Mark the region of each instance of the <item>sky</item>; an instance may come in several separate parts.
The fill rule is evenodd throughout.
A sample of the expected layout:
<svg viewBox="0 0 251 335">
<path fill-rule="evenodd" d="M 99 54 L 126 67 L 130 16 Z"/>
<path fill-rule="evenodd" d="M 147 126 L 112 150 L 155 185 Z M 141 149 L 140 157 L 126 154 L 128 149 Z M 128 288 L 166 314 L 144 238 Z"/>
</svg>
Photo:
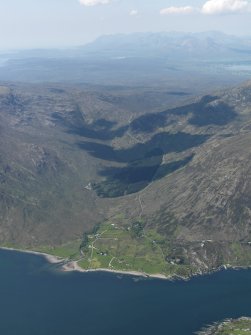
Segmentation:
<svg viewBox="0 0 251 335">
<path fill-rule="evenodd" d="M 48 48 L 78 46 L 85 44 L 104 34 L 143 32 L 173 31 L 196 32 L 215 30 L 237 35 L 251 35 L 251 0 L 123 0 L 0 0 L 0 49 L 41 48 Z"/>
</svg>

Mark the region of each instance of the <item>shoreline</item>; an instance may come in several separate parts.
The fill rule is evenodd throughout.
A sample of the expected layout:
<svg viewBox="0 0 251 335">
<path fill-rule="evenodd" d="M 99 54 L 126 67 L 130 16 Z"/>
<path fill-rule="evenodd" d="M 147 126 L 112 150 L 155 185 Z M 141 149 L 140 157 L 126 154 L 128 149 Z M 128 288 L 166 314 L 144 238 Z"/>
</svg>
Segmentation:
<svg viewBox="0 0 251 335">
<path fill-rule="evenodd" d="M 136 271 L 130 270 L 132 271 L 115 270 L 106 268 L 88 269 L 84 269 L 80 267 L 77 263 L 77 261 L 72 261 L 68 263 L 63 265 L 62 268 L 64 272 L 69 272 L 74 271 L 83 273 L 102 272 L 106 272 L 116 274 L 134 276 L 145 278 L 152 278 L 159 279 L 170 280 L 174 277 L 170 276 L 168 277 L 162 274 L 155 274 L 151 275 L 143 272 Z"/>
<path fill-rule="evenodd" d="M 244 321 L 248 321 L 251 322 L 251 318 L 243 316 L 239 318 L 228 318 L 221 321 L 216 322 L 208 326 L 203 327 L 202 330 L 199 331 L 194 334 L 199 335 L 210 335 L 219 334 L 219 330 L 221 333 L 222 328 L 226 325 L 231 325 L 231 323 Z"/>
<path fill-rule="evenodd" d="M 62 262 L 63 260 L 64 262 L 64 258 L 60 258 L 60 257 L 49 254 L 46 253 L 29 250 L 24 249 L 20 249 L 5 247 L 0 247 L 0 250 L 13 251 L 18 252 L 31 254 L 39 256 L 43 256 L 49 263 L 53 264 L 57 264 Z"/>
<path fill-rule="evenodd" d="M 81 268 L 78 264 L 78 261 L 69 261 L 65 258 L 45 253 L 41 252 L 24 249 L 18 249 L 11 247 L 0 247 L 0 250 L 12 251 L 24 253 L 31 254 L 44 257 L 49 263 L 54 264 L 61 264 L 61 272 L 79 272 L 83 273 L 102 272 L 106 272 L 115 274 L 119 275 L 123 275 L 139 277 L 147 279 L 157 279 L 173 281 L 174 280 L 182 280 L 187 281 L 195 277 L 205 275 L 209 275 L 222 270 L 226 270 L 230 269 L 235 270 L 249 269 L 251 267 L 243 266 L 232 266 L 228 264 L 226 265 L 222 265 L 218 268 L 212 269 L 207 272 L 202 272 L 198 270 L 198 272 L 191 275 L 192 276 L 185 277 L 175 274 L 169 276 L 162 274 L 149 274 L 142 272 L 134 270 L 129 271 L 108 269 L 109 268 L 85 269 Z"/>
<path fill-rule="evenodd" d="M 168 280 L 172 280 L 176 278 L 179 278 L 176 276 L 166 276 L 163 274 L 153 274 L 151 275 L 143 272 L 135 271 L 128 271 L 108 269 L 104 268 L 92 269 L 84 269 L 79 266 L 77 261 L 70 261 L 62 265 L 61 268 L 62 273 L 63 272 L 79 272 L 83 273 L 102 272 L 107 272 L 119 275 L 124 275 L 140 277 L 144 278 L 148 278 Z M 12 251 L 24 253 L 31 254 L 44 257 L 49 263 L 53 264 L 57 264 L 62 263 L 67 261 L 67 259 L 41 252 L 24 249 L 18 249 L 10 247 L 0 247 L 0 250 Z M 187 278 L 183 278 L 179 277 L 181 279 L 189 279 Z"/>
</svg>

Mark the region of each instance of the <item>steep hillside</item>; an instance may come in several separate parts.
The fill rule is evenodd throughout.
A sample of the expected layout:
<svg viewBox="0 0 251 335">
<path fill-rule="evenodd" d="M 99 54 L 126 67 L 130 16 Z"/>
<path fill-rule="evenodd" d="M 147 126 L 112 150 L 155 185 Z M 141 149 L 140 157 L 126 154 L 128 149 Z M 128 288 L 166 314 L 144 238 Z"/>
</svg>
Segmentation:
<svg viewBox="0 0 251 335">
<path fill-rule="evenodd" d="M 157 99 L 147 105 L 147 93 L 142 92 L 137 105 L 134 98 L 140 93 L 133 90 L 107 91 L 89 90 L 78 87 L 42 85 L 3 85 L 0 91 L 0 179 L 1 209 L 0 240 L 2 245 L 12 245 L 31 248 L 59 254 L 68 242 L 78 241 L 70 252 L 84 268 L 103 267 L 121 270 L 136 270 L 149 273 L 155 273 L 188 275 L 192 273 L 208 271 L 223 265 L 241 266 L 251 265 L 250 228 L 251 217 L 250 204 L 250 162 L 251 86 L 249 82 L 243 86 L 194 99 L 160 110 Z M 164 94 L 159 101 L 160 106 L 169 103 Z"/>
<path fill-rule="evenodd" d="M 58 244 L 81 237 L 84 231 L 89 231 L 95 225 L 102 220 L 110 205 L 96 204 L 97 196 L 89 191 L 87 186 L 92 181 L 100 180 L 99 172 L 101 167 L 109 168 L 111 164 L 107 156 L 103 159 L 93 158 L 87 150 L 83 150 L 83 139 L 88 143 L 94 142 L 111 144 L 126 136 L 129 120 L 138 115 L 159 109 L 161 105 L 183 99 L 174 93 L 166 91 L 161 92 L 147 89 L 147 95 L 144 89 L 134 90 L 128 88 L 115 90 L 88 88 L 79 88 L 71 86 L 29 85 L 12 85 L 0 86 L 0 185 L 1 199 L 0 206 L 1 226 L 0 243 L 13 243 L 23 245 Z"/>
</svg>

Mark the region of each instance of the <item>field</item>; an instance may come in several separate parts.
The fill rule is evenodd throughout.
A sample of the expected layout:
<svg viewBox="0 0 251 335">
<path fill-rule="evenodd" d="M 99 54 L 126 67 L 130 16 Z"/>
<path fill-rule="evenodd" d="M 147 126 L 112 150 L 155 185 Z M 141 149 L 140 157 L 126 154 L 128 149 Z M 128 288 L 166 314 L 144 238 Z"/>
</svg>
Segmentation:
<svg viewBox="0 0 251 335">
<path fill-rule="evenodd" d="M 179 259 L 171 259 L 168 255 L 172 253 L 172 246 L 159 234 L 153 229 L 145 230 L 143 221 L 139 220 L 127 226 L 119 226 L 111 221 L 107 221 L 98 226 L 89 234 L 84 234 L 83 241 L 79 240 L 56 247 L 41 246 L 35 250 L 63 258 L 66 262 L 71 261 L 76 261 L 81 268 L 86 269 L 108 269 L 116 271 L 134 271 L 149 275 L 160 274 L 168 276 L 181 276 L 188 277 L 191 273 L 191 267 L 187 264 L 179 264 Z"/>
</svg>

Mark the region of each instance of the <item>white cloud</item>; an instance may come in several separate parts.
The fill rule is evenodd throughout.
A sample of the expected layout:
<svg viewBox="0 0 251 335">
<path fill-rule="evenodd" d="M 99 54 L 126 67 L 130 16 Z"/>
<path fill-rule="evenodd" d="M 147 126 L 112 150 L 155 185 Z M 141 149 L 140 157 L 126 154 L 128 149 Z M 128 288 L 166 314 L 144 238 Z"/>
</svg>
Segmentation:
<svg viewBox="0 0 251 335">
<path fill-rule="evenodd" d="M 236 13 L 243 12 L 249 10 L 250 6 L 248 1 L 244 0 L 208 0 L 203 6 L 201 10 L 202 13 L 210 15 L 215 14 L 219 14 Z"/>
<path fill-rule="evenodd" d="M 90 6 L 103 5 L 108 4 L 112 1 L 110 0 L 79 0 L 80 4 L 86 6 Z"/>
<path fill-rule="evenodd" d="M 196 10 L 193 7 L 189 6 L 186 6 L 182 7 L 168 7 L 161 10 L 160 13 L 161 15 L 165 15 L 180 14 L 190 14 L 194 12 Z"/>
<path fill-rule="evenodd" d="M 137 10 L 134 9 L 130 11 L 129 15 L 133 16 L 137 16 L 138 14 L 138 10 Z"/>
</svg>

